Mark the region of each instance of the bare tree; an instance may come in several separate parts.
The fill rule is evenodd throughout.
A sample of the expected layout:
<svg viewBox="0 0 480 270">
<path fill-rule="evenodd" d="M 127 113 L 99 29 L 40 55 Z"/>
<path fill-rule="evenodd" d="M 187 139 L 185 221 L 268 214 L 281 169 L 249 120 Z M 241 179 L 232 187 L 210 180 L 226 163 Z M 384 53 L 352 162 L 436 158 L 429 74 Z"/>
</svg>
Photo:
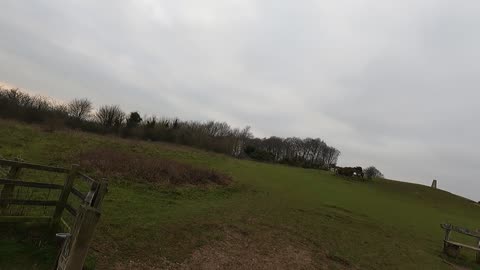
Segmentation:
<svg viewBox="0 0 480 270">
<path fill-rule="evenodd" d="M 247 141 L 253 139 L 253 135 L 250 131 L 250 126 L 246 126 L 244 129 L 240 130 L 236 128 L 232 130 L 232 137 L 234 138 L 232 148 L 232 155 L 238 157 L 242 154 L 243 149 L 246 147 Z"/>
<path fill-rule="evenodd" d="M 52 127 L 57 125 L 65 125 L 69 127 L 78 127 L 85 130 L 95 132 L 114 132 L 126 137 L 132 136 L 155 141 L 165 141 L 184 144 L 209 150 L 228 154 L 238 157 L 248 157 L 252 159 L 269 162 L 274 162 L 310 168 L 327 169 L 336 163 L 341 152 L 327 144 L 319 138 L 307 138 L 303 139 L 295 137 L 285 138 L 273 136 L 268 138 L 255 138 L 248 127 L 243 129 L 233 128 L 225 122 L 210 121 L 206 122 L 196 121 L 182 121 L 176 118 L 140 117 L 139 112 L 132 112 L 128 116 L 116 105 L 103 106 L 93 114 L 92 103 L 87 99 L 75 99 L 66 105 L 59 105 L 50 99 L 25 93 L 17 89 L 5 89 L 0 86 L 0 117 L 6 117 L 29 122 L 50 123 Z M 67 121 L 72 119 L 78 119 L 84 121 Z M 100 124 L 106 128 L 98 128 Z"/>
<path fill-rule="evenodd" d="M 85 120 L 89 117 L 91 112 L 93 108 L 92 104 L 88 99 L 84 98 L 82 99 L 75 99 L 70 102 L 67 106 L 67 109 L 69 116 L 79 120 Z"/>
<path fill-rule="evenodd" d="M 105 106 L 100 107 L 95 116 L 98 122 L 104 126 L 109 128 L 112 127 L 120 127 L 123 123 L 125 119 L 125 114 L 120 108 L 118 105 L 103 105 Z"/>
<path fill-rule="evenodd" d="M 308 138 L 302 139 L 294 137 L 286 138 L 286 139 L 278 137 L 272 136 L 273 137 L 260 139 L 256 138 L 248 139 L 244 147 L 246 154 L 254 159 L 268 158 L 268 161 L 272 161 L 310 168 L 319 168 L 326 169 L 337 162 L 340 152 L 333 147 L 328 146 L 325 142 L 318 138 Z"/>
</svg>

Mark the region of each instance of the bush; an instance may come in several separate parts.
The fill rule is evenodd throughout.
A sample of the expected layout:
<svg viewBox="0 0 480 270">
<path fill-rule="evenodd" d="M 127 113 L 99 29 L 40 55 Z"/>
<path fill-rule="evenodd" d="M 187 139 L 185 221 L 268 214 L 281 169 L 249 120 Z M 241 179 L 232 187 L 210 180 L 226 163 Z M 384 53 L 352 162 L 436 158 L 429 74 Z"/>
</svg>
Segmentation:
<svg viewBox="0 0 480 270">
<path fill-rule="evenodd" d="M 255 148 L 254 146 L 249 145 L 247 146 L 246 146 L 244 150 L 245 154 L 249 156 L 254 153 L 256 149 Z"/>
<path fill-rule="evenodd" d="M 142 122 L 142 118 L 141 118 L 139 113 L 137 112 L 131 112 L 129 117 L 127 119 L 126 124 L 127 128 L 132 128 L 136 127 Z"/>
<path fill-rule="evenodd" d="M 364 173 L 367 179 L 382 178 L 384 177 L 382 173 L 375 167 L 374 166 L 370 166 L 364 170 Z"/>
<path fill-rule="evenodd" d="M 247 146 L 244 151 L 246 155 L 252 159 L 259 161 L 268 162 L 274 162 L 275 160 L 275 158 L 273 154 L 267 151 L 258 149 L 252 146 Z"/>
<path fill-rule="evenodd" d="M 85 168 L 95 170 L 102 177 L 121 177 L 125 179 L 131 179 L 134 181 L 154 183 L 178 185 L 202 185 L 209 184 L 226 185 L 231 182 L 231 178 L 228 176 L 210 169 L 197 168 L 192 166 L 174 161 L 150 157 L 140 154 L 116 151 L 108 149 L 101 149 L 83 153 L 78 156 L 78 161 L 81 166 Z"/>
<path fill-rule="evenodd" d="M 65 126 L 65 119 L 61 117 L 53 117 L 46 119 L 44 123 L 45 124 L 43 130 L 47 132 L 54 132 L 54 131 L 63 129 Z"/>
</svg>

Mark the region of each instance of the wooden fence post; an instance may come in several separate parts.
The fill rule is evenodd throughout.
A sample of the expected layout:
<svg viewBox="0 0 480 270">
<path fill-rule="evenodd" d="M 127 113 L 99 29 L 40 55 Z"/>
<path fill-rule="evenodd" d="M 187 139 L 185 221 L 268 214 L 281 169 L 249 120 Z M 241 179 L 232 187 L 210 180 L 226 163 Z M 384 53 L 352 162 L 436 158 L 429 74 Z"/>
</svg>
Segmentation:
<svg viewBox="0 0 480 270">
<path fill-rule="evenodd" d="M 480 264 L 480 252 L 477 252 L 476 255 L 476 263 Z M 477 245 L 479 249 L 480 247 L 480 239 L 479 238 Z"/>
<path fill-rule="evenodd" d="M 99 183 L 95 195 L 92 200 L 91 206 L 100 211 L 104 197 L 106 194 L 108 190 L 108 185 L 104 178 Z"/>
<path fill-rule="evenodd" d="M 1 192 L 0 197 L 0 210 L 2 216 L 6 213 L 8 205 L 8 200 L 12 199 L 13 198 L 14 190 L 15 186 L 11 184 L 5 184 Z M 20 172 L 20 167 L 16 166 L 12 166 L 8 174 L 7 173 L 7 178 L 11 180 L 18 179 Z"/>
<path fill-rule="evenodd" d="M 80 205 L 71 237 L 64 247 L 60 256 L 57 267 L 57 270 L 82 270 L 88 251 L 89 245 L 92 239 L 97 224 L 100 218 L 100 211 L 90 206 L 84 205 Z"/>
<path fill-rule="evenodd" d="M 52 220 L 51 224 L 52 228 L 60 224 L 60 220 L 67 203 L 69 195 L 71 192 L 73 186 L 74 180 L 77 175 L 79 169 L 79 165 L 72 165 L 71 169 L 66 178 L 64 184 L 64 186 L 58 200 Z"/>
<path fill-rule="evenodd" d="M 449 241 L 450 234 L 451 232 L 451 228 L 446 228 L 445 230 L 444 245 L 444 252 L 447 253 L 448 244 L 447 241 Z"/>
<path fill-rule="evenodd" d="M 476 261 L 479 265 L 480 263 L 480 252 L 479 250 L 476 254 Z M 480 250 L 480 238 L 477 238 L 477 246 Z M 480 229 L 475 230 L 478 232 L 476 233 L 480 233 Z"/>
</svg>

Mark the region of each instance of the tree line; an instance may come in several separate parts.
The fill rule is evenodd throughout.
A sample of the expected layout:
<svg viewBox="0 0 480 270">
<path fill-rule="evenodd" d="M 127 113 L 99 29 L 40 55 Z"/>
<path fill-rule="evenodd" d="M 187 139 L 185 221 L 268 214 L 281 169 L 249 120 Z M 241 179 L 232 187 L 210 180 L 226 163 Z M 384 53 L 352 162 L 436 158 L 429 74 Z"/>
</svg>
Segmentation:
<svg viewBox="0 0 480 270">
<path fill-rule="evenodd" d="M 329 146 L 322 140 L 318 138 L 307 138 L 303 139 L 294 137 L 282 138 L 273 136 L 269 138 L 258 138 L 254 137 L 248 126 L 242 129 L 232 127 L 225 122 L 209 121 L 204 122 L 196 121 L 183 121 L 177 118 L 162 118 L 154 116 L 143 116 L 137 111 L 126 113 L 117 105 L 103 105 L 95 109 L 91 101 L 85 98 L 73 100 L 66 104 L 55 102 L 47 98 L 26 93 L 16 89 L 4 89 L 0 87 L 0 117 L 18 120 L 30 123 L 40 123 L 52 130 L 64 127 L 102 134 L 115 134 L 123 137 L 154 141 L 162 141 L 186 145 L 207 150 L 226 154 L 240 158 L 248 158 L 256 160 L 312 168 L 327 169 L 336 164 L 340 153 L 336 148 Z"/>
<path fill-rule="evenodd" d="M 336 165 L 340 152 L 340 151 L 333 147 L 326 144 L 325 142 L 318 138 L 315 139 L 311 138 L 300 139 L 295 137 L 283 138 L 272 136 L 273 137 L 263 139 L 257 138 L 250 139 L 244 151 L 246 155 L 254 159 L 272 162 L 282 163 L 297 166 L 312 168 L 329 168 Z"/>
</svg>

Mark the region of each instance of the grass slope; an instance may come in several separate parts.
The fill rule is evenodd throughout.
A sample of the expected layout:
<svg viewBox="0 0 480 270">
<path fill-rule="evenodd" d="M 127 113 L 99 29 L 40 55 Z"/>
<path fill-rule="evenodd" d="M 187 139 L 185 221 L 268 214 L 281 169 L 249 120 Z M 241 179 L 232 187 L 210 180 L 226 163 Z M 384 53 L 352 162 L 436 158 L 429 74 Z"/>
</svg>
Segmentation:
<svg viewBox="0 0 480 270">
<path fill-rule="evenodd" d="M 472 228 L 480 228 L 480 207 L 467 200 L 440 190 L 433 190 L 425 186 L 385 180 L 366 183 L 344 180 L 328 172 L 246 161 L 184 147 L 158 143 L 138 142 L 69 131 L 43 132 L 38 128 L 16 123 L 0 121 L 0 155 L 7 158 L 20 157 L 28 161 L 46 164 L 67 165 L 80 151 L 105 147 L 140 153 L 153 157 L 168 158 L 198 166 L 207 166 L 231 174 L 235 184 L 227 187 L 195 188 L 190 187 L 178 188 L 157 187 L 133 182 L 128 179 L 118 179 L 111 183 L 104 207 L 102 220 L 97 230 L 93 247 L 99 268 L 122 269 L 156 269 L 152 266 L 176 268 L 248 268 L 248 264 L 263 269 L 282 267 L 287 268 L 374 269 L 451 269 L 441 256 L 443 233 L 438 224 L 446 221 Z M 460 261 L 474 268 L 474 254 L 464 251 Z"/>
</svg>

